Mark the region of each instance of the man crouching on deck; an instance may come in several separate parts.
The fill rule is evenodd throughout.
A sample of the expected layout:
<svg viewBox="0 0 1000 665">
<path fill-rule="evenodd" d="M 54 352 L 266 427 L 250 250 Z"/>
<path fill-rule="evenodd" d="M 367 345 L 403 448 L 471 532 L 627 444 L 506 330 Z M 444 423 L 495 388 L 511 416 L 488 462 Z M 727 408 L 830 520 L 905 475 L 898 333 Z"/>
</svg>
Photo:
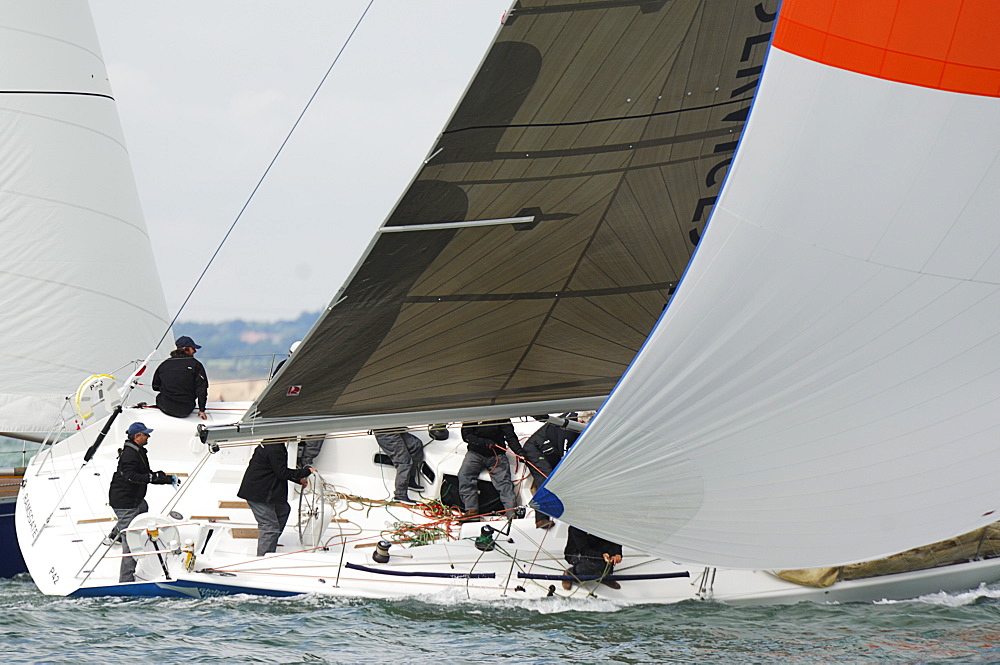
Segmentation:
<svg viewBox="0 0 1000 665">
<path fill-rule="evenodd" d="M 257 557 L 263 556 L 267 553 L 276 552 L 277 544 L 287 522 L 291 510 L 287 500 L 287 482 L 298 482 L 304 489 L 308 484 L 307 477 L 316 470 L 311 467 L 300 469 L 287 468 L 287 451 L 285 442 L 270 442 L 266 444 L 258 444 L 253 453 L 244 476 L 237 496 L 247 501 L 258 525 Z"/>
</svg>

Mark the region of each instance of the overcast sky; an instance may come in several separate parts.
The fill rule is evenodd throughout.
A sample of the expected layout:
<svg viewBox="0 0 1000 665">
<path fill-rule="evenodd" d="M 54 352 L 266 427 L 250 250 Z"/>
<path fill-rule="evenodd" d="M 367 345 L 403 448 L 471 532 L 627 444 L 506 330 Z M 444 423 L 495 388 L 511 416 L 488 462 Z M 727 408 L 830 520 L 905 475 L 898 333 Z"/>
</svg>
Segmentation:
<svg viewBox="0 0 1000 665">
<path fill-rule="evenodd" d="M 376 0 L 337 65 L 180 319 L 212 322 L 234 318 L 269 320 L 289 318 L 325 307 L 351 270 L 425 157 L 489 45 L 511 0 Z M 91 7 L 128 144 L 140 196 L 171 315 L 175 313 L 370 0 L 298 0 L 291 2 L 248 0 L 175 0 L 169 3 L 141 3 L 134 0 L 90 0 Z"/>
</svg>

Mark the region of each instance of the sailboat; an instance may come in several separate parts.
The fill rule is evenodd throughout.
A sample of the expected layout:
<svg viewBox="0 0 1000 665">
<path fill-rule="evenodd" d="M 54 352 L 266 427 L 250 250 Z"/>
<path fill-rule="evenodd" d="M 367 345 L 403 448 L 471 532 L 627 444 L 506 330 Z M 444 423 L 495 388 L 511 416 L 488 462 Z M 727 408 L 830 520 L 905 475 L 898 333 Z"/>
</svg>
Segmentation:
<svg viewBox="0 0 1000 665">
<path fill-rule="evenodd" d="M 0 133 L 3 137 L 3 165 L 0 169 L 0 223 L 4 231 L 0 277 L 0 339 L 3 343 L 4 371 L 0 377 L 0 434 L 38 444 L 66 436 L 91 418 L 90 401 L 101 389 L 102 378 L 89 379 L 95 367 L 108 374 L 133 372 L 130 361 L 146 356 L 167 323 L 166 308 L 115 105 L 86 2 L 14 1 L 4 4 L 0 45 Z M 23 468 L 5 469 L 0 506 L 0 577 L 26 571 L 14 534 L 14 506 Z"/>
<path fill-rule="evenodd" d="M 393 598 L 431 594 L 482 599 L 591 595 L 622 601 L 668 603 L 697 598 L 739 603 L 865 601 L 971 588 L 1000 579 L 991 528 L 1000 497 L 989 480 L 998 463 L 1000 349 L 996 349 L 998 232 L 993 221 L 1000 202 L 1000 67 L 991 42 L 1000 14 L 988 0 L 935 7 L 933 23 L 921 2 L 792 0 L 776 3 L 735 0 L 518 0 L 507 13 L 495 41 L 433 150 L 328 309 L 257 400 L 232 422 L 177 419 L 134 405 L 52 447 L 31 464 L 18 506 L 18 534 L 35 583 L 47 594 L 200 596 L 235 593 Z M 512 418 L 522 437 L 539 425 L 524 416 L 600 406 L 596 417 L 534 497 L 524 465 L 511 458 L 520 499 L 530 510 L 462 523 L 448 501 L 465 448 L 455 424 L 446 438 L 432 438 L 426 424 Z M 255 557 L 256 524 L 235 492 L 254 446 L 292 444 L 311 438 L 325 441 L 310 488 L 297 495 L 297 512 L 274 555 Z M 139 567 L 135 583 L 117 583 L 121 549 L 105 536 L 115 518 L 105 501 L 116 445 L 134 419 L 154 429 L 149 458 L 182 483 L 149 488 L 150 512 L 135 519 L 126 534 Z M 410 425 L 425 443 L 422 502 L 414 508 L 391 501 L 393 470 L 367 429 Z M 624 545 L 624 561 L 611 575 L 620 588 L 566 575 L 562 550 L 569 524 Z M 971 532 L 967 553 L 902 567 L 885 557 Z M 558 518 L 554 529 L 535 529 L 532 508 Z"/>
</svg>

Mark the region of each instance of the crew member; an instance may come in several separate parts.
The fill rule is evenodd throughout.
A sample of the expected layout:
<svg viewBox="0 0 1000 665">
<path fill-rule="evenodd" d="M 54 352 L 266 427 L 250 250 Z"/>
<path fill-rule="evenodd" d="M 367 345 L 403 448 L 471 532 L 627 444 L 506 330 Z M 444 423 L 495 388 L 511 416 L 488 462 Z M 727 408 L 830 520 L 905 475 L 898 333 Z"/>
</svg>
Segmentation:
<svg viewBox="0 0 1000 665">
<path fill-rule="evenodd" d="M 291 510 L 287 500 L 287 482 L 297 482 L 305 489 L 308 484 L 308 476 L 316 470 L 311 467 L 296 469 L 287 468 L 287 450 L 285 442 L 265 442 L 257 445 L 252 455 L 238 492 L 237 496 L 247 501 L 258 525 L 257 556 L 263 556 L 267 553 L 276 551 L 278 541 L 288 520 Z"/>
<path fill-rule="evenodd" d="M 181 336 L 176 341 L 176 349 L 171 352 L 170 357 L 157 367 L 152 380 L 152 389 L 157 392 L 156 405 L 164 413 L 173 417 L 182 418 L 186 417 L 197 407 L 199 417 L 203 420 L 207 418 L 205 411 L 208 391 L 208 382 L 205 367 L 193 356 L 201 346 L 196 344 L 191 337 Z"/>
<path fill-rule="evenodd" d="M 275 376 L 286 362 L 290 359 L 297 349 L 301 344 L 301 339 L 292 343 L 289 348 L 289 357 L 281 360 L 274 368 L 271 374 L 271 379 Z"/>
<path fill-rule="evenodd" d="M 113 540 L 117 538 L 121 539 L 123 555 L 131 551 L 122 531 L 128 527 L 134 517 L 148 511 L 148 505 L 145 499 L 148 484 L 172 484 L 173 478 L 162 471 L 151 472 L 145 447 L 153 430 L 148 428 L 141 422 L 134 422 L 126 430 L 127 438 L 119 453 L 117 468 L 112 477 L 109 489 L 109 502 L 118 519 L 109 537 Z M 119 582 L 133 582 L 137 563 L 133 557 L 123 557 L 121 561 Z"/>
<path fill-rule="evenodd" d="M 405 427 L 397 427 L 376 430 L 372 431 L 380 448 L 390 457 L 396 472 L 393 501 L 409 504 L 416 503 L 408 496 L 408 488 L 420 492 L 425 488 L 418 483 L 417 476 L 420 466 L 424 458 L 423 443 L 419 438 L 407 431 Z"/>
<path fill-rule="evenodd" d="M 579 529 L 571 525 L 568 530 L 567 541 L 564 552 L 564 557 L 571 567 L 566 570 L 566 575 L 579 576 L 601 576 L 599 582 L 613 589 L 621 589 L 620 583 L 607 577 L 613 573 L 614 566 L 622 562 L 622 546 Z M 562 588 L 569 591 L 572 587 L 572 580 L 562 580 Z"/>
<path fill-rule="evenodd" d="M 547 422 L 528 438 L 523 445 L 524 452 L 533 483 L 533 491 L 537 491 L 581 433 Z M 536 528 L 547 529 L 555 524 L 550 517 L 543 513 L 535 511 Z M 583 411 L 578 414 L 574 412 L 561 417 L 587 424 L 595 412 L 591 411 Z M 547 416 L 535 416 L 538 420 L 547 419 Z"/>
<path fill-rule="evenodd" d="M 509 464 L 504 448 L 504 443 L 516 456 L 523 456 L 523 451 L 513 426 L 509 419 L 466 422 L 462 425 L 462 438 L 467 444 L 467 452 L 458 473 L 459 491 L 467 521 L 474 521 L 479 513 L 478 476 L 483 469 L 488 469 L 493 484 L 499 493 L 504 507 L 509 514 L 517 505 Z"/>
</svg>

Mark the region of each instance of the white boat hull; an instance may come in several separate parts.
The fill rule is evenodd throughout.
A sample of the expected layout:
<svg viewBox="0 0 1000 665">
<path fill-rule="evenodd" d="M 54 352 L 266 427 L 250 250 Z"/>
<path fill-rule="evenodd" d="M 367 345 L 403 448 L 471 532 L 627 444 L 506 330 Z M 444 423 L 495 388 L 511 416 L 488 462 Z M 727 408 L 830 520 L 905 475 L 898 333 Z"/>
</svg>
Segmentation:
<svg viewBox="0 0 1000 665">
<path fill-rule="evenodd" d="M 297 514 L 299 494 L 289 486 L 293 512 L 276 554 L 256 558 L 256 525 L 247 505 L 235 496 L 253 444 L 229 444 L 213 454 L 197 437 L 197 418 L 173 419 L 150 409 L 125 409 L 94 458 L 83 466 L 83 454 L 95 439 L 100 426 L 93 426 L 37 455 L 25 475 L 26 484 L 19 497 L 17 529 L 24 556 L 37 587 L 49 595 L 203 596 L 247 593 L 276 596 L 309 594 L 382 599 L 437 596 L 486 600 L 593 596 L 627 604 L 710 599 L 736 604 L 870 601 L 913 598 L 935 592 L 957 592 L 1000 580 L 1000 558 L 836 584 L 824 589 L 799 586 L 765 571 L 714 569 L 666 561 L 627 548 L 614 576 L 622 586 L 617 590 L 591 579 L 563 588 L 566 525 L 560 523 L 548 531 L 535 528 L 533 516 L 463 524 L 426 504 L 413 508 L 385 502 L 391 495 L 395 470 L 382 462 L 373 436 L 329 437 L 316 464 L 326 485 L 322 514 L 309 521 Z M 137 518 L 138 556 L 137 583 L 118 584 L 121 546 L 103 544 L 116 519 L 107 502 L 107 492 L 125 427 L 138 419 L 155 429 L 148 448 L 152 467 L 181 476 L 181 487 L 149 486 L 150 514 Z M 422 477 L 426 497 L 442 497 L 458 470 L 465 448 L 456 430 L 447 441 L 428 441 Z M 401 540 L 402 534 L 422 535 L 429 544 L 398 543 L 391 546 L 387 563 L 373 561 L 374 544 L 383 539 Z M 530 497 L 530 476 L 523 464 L 511 459 L 522 503 Z M 475 542 L 485 524 L 497 530 L 493 548 L 478 549 Z M 211 410 L 211 420 L 235 419 L 241 413 Z M 517 426 L 525 435 L 538 426 L 533 422 Z"/>
</svg>

